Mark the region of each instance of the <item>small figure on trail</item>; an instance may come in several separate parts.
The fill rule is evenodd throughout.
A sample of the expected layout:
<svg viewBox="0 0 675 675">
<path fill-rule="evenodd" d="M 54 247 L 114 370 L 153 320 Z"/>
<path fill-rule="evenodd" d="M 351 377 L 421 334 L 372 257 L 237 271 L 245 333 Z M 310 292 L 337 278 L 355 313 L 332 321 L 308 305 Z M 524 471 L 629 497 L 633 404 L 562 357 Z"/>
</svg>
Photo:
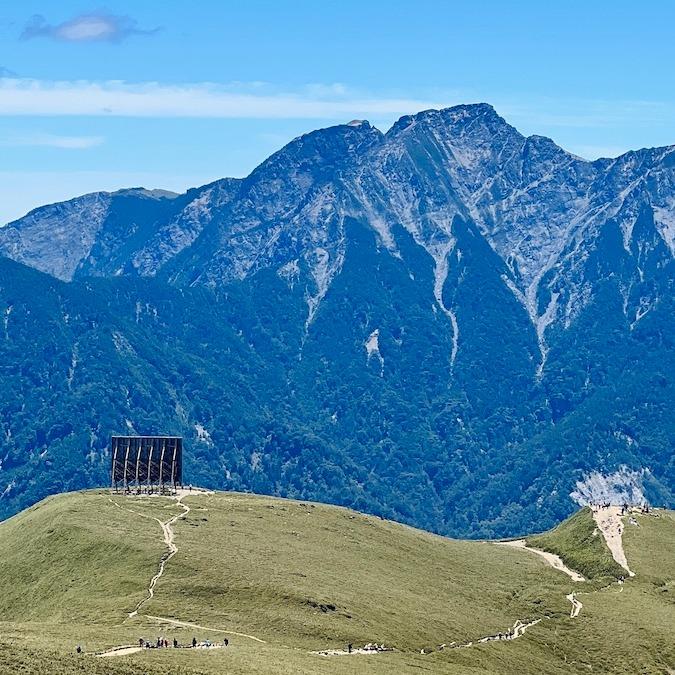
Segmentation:
<svg viewBox="0 0 675 675">
<path fill-rule="evenodd" d="M 195 637 L 193 637 L 192 640 L 192 647 L 195 648 L 196 648 L 197 644 L 197 641 Z"/>
<path fill-rule="evenodd" d="M 178 648 L 178 642 L 176 638 L 174 636 L 173 642 L 173 646 L 174 648 Z"/>
<path fill-rule="evenodd" d="M 226 647 L 229 645 L 229 641 L 228 638 L 225 637 L 223 640 L 223 646 Z"/>
<path fill-rule="evenodd" d="M 162 646 L 162 641 L 160 637 L 158 637 L 156 643 L 156 647 L 159 648 Z"/>
<path fill-rule="evenodd" d="M 81 645 L 78 644 L 76 648 L 76 652 L 79 654 L 81 654 L 82 653 L 82 649 Z"/>
<path fill-rule="evenodd" d="M 145 642 L 143 638 L 139 638 L 139 647 L 143 648 L 142 647 L 144 646 Z"/>
<path fill-rule="evenodd" d="M 353 647 L 352 643 L 349 643 L 348 646 L 348 653 L 351 654 L 352 652 Z"/>
<path fill-rule="evenodd" d="M 189 487 L 189 492 L 192 492 L 192 484 L 190 484 Z"/>
</svg>

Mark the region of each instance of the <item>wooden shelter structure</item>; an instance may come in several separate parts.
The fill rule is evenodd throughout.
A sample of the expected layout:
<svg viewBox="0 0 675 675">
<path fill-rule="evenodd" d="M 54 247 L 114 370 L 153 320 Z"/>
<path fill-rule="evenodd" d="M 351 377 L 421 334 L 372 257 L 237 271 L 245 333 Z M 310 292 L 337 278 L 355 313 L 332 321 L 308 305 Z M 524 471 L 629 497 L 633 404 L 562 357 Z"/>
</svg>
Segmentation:
<svg viewBox="0 0 675 675">
<path fill-rule="evenodd" d="M 111 487 L 117 491 L 121 489 L 126 492 L 134 491 L 138 493 L 146 491 L 150 493 L 156 490 L 161 492 L 174 491 L 182 484 L 182 437 L 164 436 L 111 436 Z"/>
</svg>

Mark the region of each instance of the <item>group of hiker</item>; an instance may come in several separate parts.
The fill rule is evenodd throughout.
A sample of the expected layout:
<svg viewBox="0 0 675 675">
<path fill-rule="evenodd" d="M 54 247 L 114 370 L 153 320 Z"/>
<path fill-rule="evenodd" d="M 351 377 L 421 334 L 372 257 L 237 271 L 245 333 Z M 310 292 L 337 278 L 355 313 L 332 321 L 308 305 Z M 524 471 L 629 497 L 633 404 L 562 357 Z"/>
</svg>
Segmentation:
<svg viewBox="0 0 675 675">
<path fill-rule="evenodd" d="M 631 512 L 631 510 L 636 509 L 640 511 L 641 513 L 646 514 L 650 513 L 650 507 L 648 503 L 644 502 L 640 504 L 629 504 L 625 501 L 621 506 L 621 515 L 625 515 Z M 615 505 L 608 501 L 589 504 L 593 511 L 598 511 L 601 509 L 605 509 Z"/>
<path fill-rule="evenodd" d="M 173 648 L 192 648 L 203 647 L 207 648 L 219 646 L 209 640 L 206 640 L 198 642 L 196 637 L 193 637 L 190 644 L 182 646 L 174 636 L 172 643 Z M 170 646 L 169 640 L 163 637 L 158 637 L 155 643 L 151 643 L 143 638 L 139 638 L 139 647 L 149 649 L 156 648 L 169 648 Z M 221 646 L 226 647 L 230 644 L 228 638 L 223 638 Z"/>
</svg>

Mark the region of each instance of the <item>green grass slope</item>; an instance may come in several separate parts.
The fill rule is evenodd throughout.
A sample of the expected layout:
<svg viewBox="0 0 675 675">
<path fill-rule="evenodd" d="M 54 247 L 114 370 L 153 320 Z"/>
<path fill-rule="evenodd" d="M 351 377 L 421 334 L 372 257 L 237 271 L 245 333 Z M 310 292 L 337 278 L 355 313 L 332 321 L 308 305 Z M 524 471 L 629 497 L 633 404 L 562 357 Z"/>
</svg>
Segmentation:
<svg viewBox="0 0 675 675">
<path fill-rule="evenodd" d="M 532 536 L 527 538 L 528 545 L 556 554 L 571 568 L 581 573 L 588 579 L 610 577 L 618 579 L 626 576 L 626 571 L 614 560 L 608 547 L 600 534 L 592 517 L 590 509 L 586 507 L 569 518 L 549 532 Z"/>
<path fill-rule="evenodd" d="M 147 595 L 147 588 L 167 550 L 159 523 L 183 512 L 179 505 L 167 498 L 110 496 L 107 492 L 93 491 L 52 497 L 0 525 L 0 672 L 33 674 L 286 673 L 410 673 L 422 670 L 441 673 L 551 673 L 578 672 L 656 673 L 673 666 L 673 572 L 675 525 L 671 513 L 643 517 L 626 532 L 627 555 L 638 576 L 625 584 L 575 583 L 532 553 L 492 544 L 451 540 L 340 508 L 252 495 L 221 493 L 185 497 L 190 512 L 173 525 L 177 553 L 168 561 L 152 598 L 142 605 L 137 616 L 128 615 Z M 226 633 L 232 642 L 227 650 L 156 650 L 99 660 L 92 653 L 162 635 L 187 643 L 192 638 L 219 640 Z M 595 546 L 593 537 L 574 545 L 573 532 L 586 530 L 589 514 L 583 512 L 547 535 L 547 545 L 560 551 L 581 548 L 579 560 L 591 570 L 605 571 L 604 551 Z M 534 618 L 541 620 L 517 640 L 440 650 L 442 644 L 473 642 Z M 322 656 L 312 652 L 343 648 L 350 642 L 357 646 L 369 642 L 384 643 L 397 651 L 368 656 Z M 584 605 L 581 616 L 571 620 L 565 595 L 574 590 Z M 74 655 L 75 644 L 83 644 L 87 655 Z M 169 620 L 199 625 L 202 629 L 170 624 Z"/>
</svg>

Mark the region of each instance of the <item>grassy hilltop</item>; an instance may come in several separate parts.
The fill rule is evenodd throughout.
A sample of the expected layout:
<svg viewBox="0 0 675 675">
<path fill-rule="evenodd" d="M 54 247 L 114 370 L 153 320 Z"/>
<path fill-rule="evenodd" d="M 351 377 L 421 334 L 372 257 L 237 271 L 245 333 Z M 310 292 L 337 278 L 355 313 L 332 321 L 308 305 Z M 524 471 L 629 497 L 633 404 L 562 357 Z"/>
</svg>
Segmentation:
<svg viewBox="0 0 675 675">
<path fill-rule="evenodd" d="M 184 497 L 190 512 L 172 525 L 177 549 L 156 585 L 155 594 L 132 618 L 128 614 L 147 597 L 148 586 L 167 550 L 160 524 L 184 512 L 174 499 L 112 496 L 102 490 L 49 498 L 0 525 L 0 673 L 46 674 L 285 673 L 567 673 L 572 672 L 663 673 L 675 668 L 675 516 L 667 511 L 636 517 L 638 525 L 626 525 L 625 552 L 637 576 L 621 586 L 615 582 L 620 572 L 595 528 L 587 510 L 531 543 L 559 554 L 570 567 L 578 562 L 588 581 L 577 584 L 533 553 L 489 543 L 451 540 L 340 508 L 252 495 L 221 493 Z M 96 658 L 92 653 L 163 636 L 186 643 L 194 636 L 219 642 L 227 634 L 231 646 L 216 650 L 148 650 L 130 655 Z M 374 655 L 324 656 L 312 652 L 368 643 L 382 643 L 396 650 Z M 477 644 L 479 638 L 507 631 L 518 620 L 525 623 L 541 619 L 516 640 Z M 573 590 L 584 606 L 578 618 L 570 618 L 571 603 L 564 597 Z M 202 629 L 170 624 L 167 620 L 190 623 Z M 75 644 L 82 644 L 87 654 L 74 655 Z M 438 649 L 454 642 L 472 647 Z"/>
</svg>

